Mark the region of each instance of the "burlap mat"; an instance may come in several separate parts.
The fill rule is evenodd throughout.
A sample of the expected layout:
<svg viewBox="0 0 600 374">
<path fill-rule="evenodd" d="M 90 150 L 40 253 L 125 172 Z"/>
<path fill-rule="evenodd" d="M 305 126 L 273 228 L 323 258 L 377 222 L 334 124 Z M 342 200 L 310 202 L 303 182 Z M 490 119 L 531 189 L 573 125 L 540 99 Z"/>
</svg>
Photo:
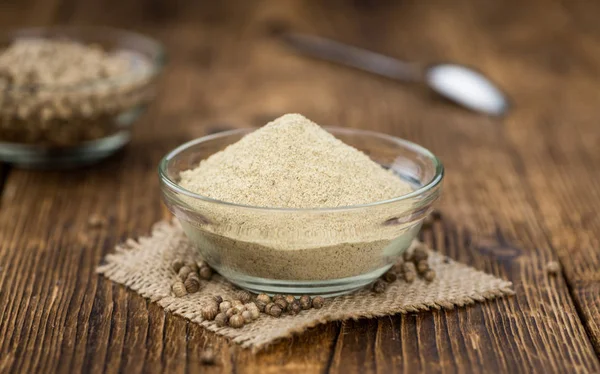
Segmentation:
<svg viewBox="0 0 600 374">
<path fill-rule="evenodd" d="M 176 276 L 170 265 L 176 258 L 192 261 L 200 259 L 197 251 L 191 247 L 178 223 L 160 222 L 154 226 L 151 237 L 143 237 L 136 241 L 131 239 L 116 249 L 116 253 L 105 256 L 105 263 L 97 268 L 97 272 L 118 283 L 123 284 L 171 312 L 184 317 L 234 341 L 245 347 L 258 350 L 280 339 L 302 332 L 311 327 L 330 321 L 364 318 L 371 318 L 398 313 L 416 312 L 429 309 L 451 308 L 506 295 L 513 294 L 511 283 L 453 261 L 435 252 L 430 253 L 430 267 L 436 271 L 437 277 L 431 284 L 419 279 L 410 284 L 399 279 L 391 284 L 383 294 L 375 294 L 367 289 L 328 300 L 323 308 L 306 310 L 295 316 L 284 316 L 276 318 L 262 314 L 259 319 L 239 329 L 216 326 L 215 322 L 203 320 L 200 312 L 213 296 L 220 295 L 225 299 L 232 299 L 236 288 L 217 274 L 200 292 L 179 298 L 171 296 L 170 287 Z"/>
</svg>

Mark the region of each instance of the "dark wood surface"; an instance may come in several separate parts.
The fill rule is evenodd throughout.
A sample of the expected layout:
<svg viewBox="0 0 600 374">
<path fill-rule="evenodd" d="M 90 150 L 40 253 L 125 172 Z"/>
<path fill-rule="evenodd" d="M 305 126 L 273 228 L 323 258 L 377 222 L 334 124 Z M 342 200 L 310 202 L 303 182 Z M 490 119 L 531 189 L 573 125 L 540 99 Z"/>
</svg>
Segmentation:
<svg viewBox="0 0 600 374">
<path fill-rule="evenodd" d="M 26 171 L 0 164 L 0 372 L 184 373 L 199 372 L 279 373 L 284 372 L 405 373 L 600 373 L 600 96 L 600 1 L 473 1 L 467 0 L 329 1 L 275 0 L 271 1 L 63 0 L 10 0 L 0 3 L 0 24 L 5 28 L 33 25 L 70 24 L 103 24 L 137 30 L 159 38 L 168 48 L 170 59 L 158 99 L 136 127 L 133 142 L 122 153 L 90 169 L 56 172 Z M 221 129 L 261 125 L 284 112 L 300 112 L 319 123 L 378 130 L 419 142 L 441 157 L 448 171 L 440 209 L 444 217 L 422 236 L 438 250 L 474 267 L 514 281 L 516 296 L 464 308 L 323 325 L 254 355 L 179 317 L 175 317 L 123 287 L 116 285 L 93 273 L 103 256 L 122 240 L 148 233 L 153 222 L 170 216 L 160 203 L 155 165 L 168 150 L 185 141 Z M 437 98 L 422 87 L 397 83 L 292 54 L 272 34 L 283 27 L 326 36 L 401 58 L 425 62 L 450 61 L 474 65 L 500 84 L 515 106 L 507 118 L 495 119 L 473 114 Z M 203 367 L 199 361 L 199 351 L 210 345 L 218 352 L 217 367 Z M 96 231 L 86 226 L 91 213 L 107 217 L 109 225 Z M 549 261 L 560 261 L 562 273 L 550 278 L 544 268 Z"/>
</svg>

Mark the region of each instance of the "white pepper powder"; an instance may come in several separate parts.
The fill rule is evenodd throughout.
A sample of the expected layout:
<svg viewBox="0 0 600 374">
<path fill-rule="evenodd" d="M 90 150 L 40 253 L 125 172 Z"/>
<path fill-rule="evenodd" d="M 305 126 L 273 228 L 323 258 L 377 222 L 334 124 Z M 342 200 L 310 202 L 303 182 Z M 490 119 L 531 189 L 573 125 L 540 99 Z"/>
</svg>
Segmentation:
<svg viewBox="0 0 600 374">
<path fill-rule="evenodd" d="M 219 200 L 241 204 L 262 207 L 295 208 L 318 208 L 347 206 L 377 202 L 406 194 L 412 191 L 410 186 L 372 160 L 365 154 L 341 141 L 314 123 L 299 114 L 289 114 L 281 117 L 201 162 L 197 168 L 181 173 L 181 185 L 193 192 Z"/>
<path fill-rule="evenodd" d="M 363 274 L 389 264 L 389 256 L 395 256 L 410 244 L 408 230 L 416 229 L 409 224 L 385 225 L 386 221 L 410 209 L 409 203 L 382 204 L 365 210 L 351 210 L 332 213 L 259 211 L 189 198 L 189 204 L 204 216 L 206 222 L 182 221 L 183 228 L 202 253 L 221 273 L 236 272 L 262 278 L 304 280 L 336 279 Z M 186 189 L 217 200 L 252 206 L 278 208 L 332 208 L 372 203 L 405 195 L 413 190 L 412 186 L 382 167 L 360 151 L 344 143 L 311 121 L 298 114 L 287 114 L 249 134 L 236 143 L 202 161 L 198 167 L 181 173 L 179 183 Z"/>
</svg>

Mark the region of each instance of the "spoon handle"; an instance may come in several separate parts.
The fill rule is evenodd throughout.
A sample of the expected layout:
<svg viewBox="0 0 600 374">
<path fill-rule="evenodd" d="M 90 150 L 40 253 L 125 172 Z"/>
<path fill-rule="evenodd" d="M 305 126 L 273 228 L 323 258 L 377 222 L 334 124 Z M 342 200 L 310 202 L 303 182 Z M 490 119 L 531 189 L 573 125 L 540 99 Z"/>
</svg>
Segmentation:
<svg viewBox="0 0 600 374">
<path fill-rule="evenodd" d="M 348 45 L 335 41 L 319 37 L 292 33 L 283 35 L 283 39 L 289 44 L 297 50 L 306 54 L 325 60 L 342 64 L 394 79 L 405 81 L 422 81 L 422 72 L 418 65 L 405 62 L 383 55 Z"/>
</svg>

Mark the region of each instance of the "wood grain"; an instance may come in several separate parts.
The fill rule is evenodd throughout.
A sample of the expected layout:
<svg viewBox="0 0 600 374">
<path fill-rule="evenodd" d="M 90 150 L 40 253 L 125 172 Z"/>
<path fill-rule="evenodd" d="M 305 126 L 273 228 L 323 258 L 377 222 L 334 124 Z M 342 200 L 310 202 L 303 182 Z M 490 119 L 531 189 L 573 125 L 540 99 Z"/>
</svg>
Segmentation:
<svg viewBox="0 0 600 374">
<path fill-rule="evenodd" d="M 136 127 L 133 142 L 126 150 L 93 168 L 61 172 L 36 172 L 0 167 L 0 181 L 4 179 L 0 207 L 0 372 L 240 372 L 247 373 L 292 372 L 390 373 L 399 372 L 457 373 L 541 373 L 600 372 L 600 260 L 599 177 L 595 167 L 599 160 L 600 131 L 598 127 L 600 29 L 593 15 L 599 6 L 589 1 L 472 2 L 420 1 L 234 1 L 210 2 L 117 0 L 84 2 L 32 0 L 3 4 L 0 20 L 9 26 L 58 23 L 111 25 L 135 29 L 162 39 L 170 53 L 170 64 L 163 79 L 161 95 Z M 441 157 L 447 169 L 441 219 L 422 234 L 425 241 L 451 257 L 514 282 L 517 296 L 455 310 L 392 316 L 375 320 L 350 321 L 321 326 L 254 355 L 164 310 L 133 293 L 94 274 L 94 269 L 119 241 L 147 233 L 154 222 L 169 215 L 161 205 L 155 167 L 165 152 L 188 139 L 224 129 L 260 125 L 284 112 L 300 112 L 322 124 L 374 129 L 419 142 Z M 436 97 L 422 87 L 401 84 L 295 55 L 280 44 L 272 32 L 283 27 L 323 35 L 402 58 L 430 62 L 451 61 L 475 65 L 502 86 L 515 104 L 512 113 L 502 120 L 475 115 Z M 205 367 L 198 361 L 200 351 L 210 345 L 218 352 L 217 366 Z M 107 226 L 91 230 L 86 222 L 92 213 L 108 218 Z M 564 270 L 558 277 L 547 276 L 546 262 L 559 260 Z"/>
</svg>

